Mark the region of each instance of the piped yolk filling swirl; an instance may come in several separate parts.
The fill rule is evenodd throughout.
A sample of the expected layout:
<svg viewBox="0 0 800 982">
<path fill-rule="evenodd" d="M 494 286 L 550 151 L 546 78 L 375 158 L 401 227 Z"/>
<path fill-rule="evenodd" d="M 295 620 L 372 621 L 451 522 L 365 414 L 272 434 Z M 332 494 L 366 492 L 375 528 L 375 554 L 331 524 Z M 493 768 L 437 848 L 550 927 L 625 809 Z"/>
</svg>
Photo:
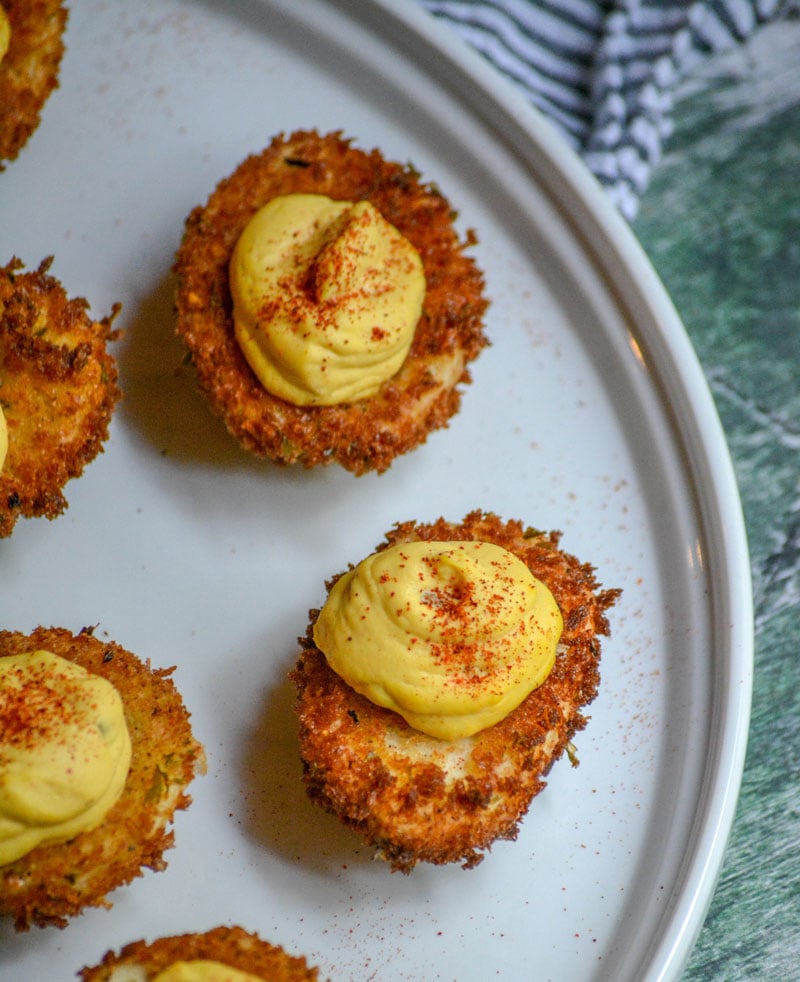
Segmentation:
<svg viewBox="0 0 800 982">
<path fill-rule="evenodd" d="M 546 679 L 553 666 L 563 626 L 562 615 L 549 589 L 514 554 L 492 543 L 471 541 L 439 542 L 420 541 L 396 545 L 373 554 L 336 581 L 314 626 L 314 640 L 332 668 L 354 689 L 378 705 L 398 712 L 411 726 L 434 737 L 451 740 L 469 736 L 501 720 Z"/>
</svg>

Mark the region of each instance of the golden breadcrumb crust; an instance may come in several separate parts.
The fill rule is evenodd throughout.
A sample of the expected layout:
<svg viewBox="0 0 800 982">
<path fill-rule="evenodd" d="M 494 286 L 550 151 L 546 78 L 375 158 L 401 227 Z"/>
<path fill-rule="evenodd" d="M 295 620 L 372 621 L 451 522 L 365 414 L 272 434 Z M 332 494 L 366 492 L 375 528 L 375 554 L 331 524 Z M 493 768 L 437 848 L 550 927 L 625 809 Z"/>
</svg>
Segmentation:
<svg viewBox="0 0 800 982">
<path fill-rule="evenodd" d="M 142 874 L 143 866 L 158 871 L 167 867 L 162 853 L 173 845 L 174 833 L 166 829 L 177 809 L 185 809 L 192 800 L 184 791 L 196 773 L 206 771 L 203 747 L 194 739 L 187 712 L 170 676 L 174 669 L 154 669 L 114 642 L 99 640 L 86 628 L 76 635 L 63 628 L 38 628 L 30 635 L 0 630 L 0 658 L 39 649 L 52 652 L 111 682 L 121 694 L 132 743 L 132 763 L 122 794 L 99 826 L 61 844 L 41 845 L 19 859 L 0 868 L 0 914 L 14 916 L 16 930 L 26 930 L 30 925 L 66 927 L 68 917 L 78 914 L 86 906 L 110 907 L 106 894 Z"/>
<path fill-rule="evenodd" d="M 394 869 L 409 872 L 419 860 L 439 865 L 456 861 L 472 868 L 496 839 L 516 839 L 518 825 L 534 796 L 545 786 L 544 777 L 587 721 L 580 710 L 595 698 L 599 684 L 600 636 L 609 632 L 606 610 L 616 601 L 619 590 L 600 590 L 592 568 L 559 549 L 560 533 L 524 529 L 519 521 L 504 522 L 493 514 L 473 511 L 458 525 L 440 519 L 432 524 L 399 523 L 378 548 L 409 541 L 481 540 L 498 544 L 518 556 L 553 593 L 563 615 L 564 628 L 554 667 L 546 681 L 501 722 L 465 739 L 442 741 L 412 729 L 399 714 L 377 706 L 353 690 L 331 669 L 313 641 L 313 627 L 319 612 L 313 609 L 306 637 L 300 639 L 303 650 L 291 677 L 297 685 L 301 756 L 308 796 L 361 835 Z"/>
<path fill-rule="evenodd" d="M 9 48 L 0 63 L 0 171 L 4 168 L 2 162 L 15 159 L 39 123 L 41 111 L 50 94 L 58 84 L 58 73 L 64 50 L 62 37 L 67 21 L 67 10 L 61 0 L 2 0 L 2 5 L 8 17 L 11 29 Z"/>
<path fill-rule="evenodd" d="M 482 322 L 486 307 L 482 275 L 463 249 L 475 240 L 460 241 L 454 228 L 452 208 L 436 188 L 423 184 L 413 168 L 385 160 L 379 151 L 357 149 L 338 132 L 325 135 L 299 130 L 289 136 L 277 135 L 265 150 L 244 160 L 232 174 L 218 185 L 205 206 L 195 208 L 189 216 L 174 268 L 179 279 L 176 299 L 177 329 L 192 353 L 200 387 L 232 433 L 248 451 L 286 465 L 297 461 L 308 467 L 335 461 L 356 474 L 385 470 L 395 457 L 424 442 L 430 430 L 445 426 L 460 405 L 459 385 L 471 381 L 466 367 L 486 344 Z M 253 214 L 275 196 L 293 193 L 319 193 L 337 200 L 368 200 L 419 250 L 428 282 L 425 303 L 410 352 L 401 370 L 371 398 L 337 406 L 299 407 L 275 397 L 264 389 L 247 363 L 234 336 L 228 267 L 236 241 Z"/>
<path fill-rule="evenodd" d="M 123 966 L 140 966 L 145 968 L 149 979 L 179 960 L 207 959 L 214 960 L 273 982 L 315 982 L 318 978 L 318 969 L 308 967 L 305 958 L 289 955 L 280 947 L 271 944 L 237 926 L 215 928 L 203 934 L 188 934 L 158 939 L 149 944 L 142 940 L 128 944 L 118 954 L 108 951 L 98 966 L 82 968 L 79 974 L 83 982 L 113 982 L 117 970 Z"/>
<path fill-rule="evenodd" d="M 0 539 L 10 535 L 19 516 L 56 518 L 68 506 L 62 490 L 67 481 L 79 475 L 103 448 L 113 411 L 120 395 L 116 362 L 107 349 L 107 343 L 119 336 L 111 327 L 120 305 L 107 317 L 97 321 L 90 318 L 85 298 L 68 298 L 60 282 L 48 273 L 52 257 L 44 260 L 35 271 L 22 272 L 23 265 L 16 257 L 0 270 L 0 400 L 8 430 L 8 452 L 0 476 Z"/>
</svg>

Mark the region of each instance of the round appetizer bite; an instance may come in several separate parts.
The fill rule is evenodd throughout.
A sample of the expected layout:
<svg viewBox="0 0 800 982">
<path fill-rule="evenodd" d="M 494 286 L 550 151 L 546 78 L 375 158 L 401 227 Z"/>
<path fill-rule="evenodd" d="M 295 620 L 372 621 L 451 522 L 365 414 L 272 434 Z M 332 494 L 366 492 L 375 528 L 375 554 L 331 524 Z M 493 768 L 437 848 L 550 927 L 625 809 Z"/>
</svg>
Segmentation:
<svg viewBox="0 0 800 982">
<path fill-rule="evenodd" d="M 599 589 L 592 568 L 559 549 L 560 532 L 545 533 L 475 510 L 458 525 L 440 519 L 431 524 L 399 523 L 374 554 L 331 581 L 324 609 L 312 611 L 301 655 L 291 676 L 297 687 L 301 753 L 308 796 L 361 835 L 393 869 L 408 872 L 419 862 L 477 864 L 495 840 L 516 838 L 518 825 L 554 762 L 567 750 L 575 763 L 570 742 L 587 721 L 580 710 L 595 698 L 599 684 L 600 636 L 608 634 L 607 612 L 620 591 Z"/>
<path fill-rule="evenodd" d="M 385 160 L 378 150 L 359 150 L 339 133 L 298 132 L 277 136 L 263 152 L 248 158 L 214 190 L 206 204 L 191 211 L 175 264 L 177 329 L 191 352 L 203 393 L 245 449 L 283 464 L 299 462 L 308 467 L 335 461 L 356 474 L 385 470 L 395 457 L 423 443 L 431 430 L 445 426 L 460 404 L 459 386 L 470 381 L 468 365 L 487 343 L 482 327 L 486 306 L 482 275 L 465 250 L 475 239 L 459 240 L 449 202 L 410 167 Z"/>
<path fill-rule="evenodd" d="M 149 944 L 142 940 L 128 944 L 117 954 L 109 950 L 99 965 L 82 969 L 79 974 L 84 982 L 184 982 L 313 982 L 318 979 L 318 969 L 308 967 L 305 958 L 289 955 L 281 947 L 270 944 L 254 934 L 235 926 L 216 928 L 202 934 L 188 934 L 158 939 Z"/>
<path fill-rule="evenodd" d="M 23 272 L 23 264 L 16 258 L 0 269 L 0 538 L 10 535 L 19 516 L 55 518 L 68 507 L 62 489 L 68 480 L 78 476 L 103 448 L 113 411 L 121 394 L 117 384 L 118 374 L 115 360 L 107 349 L 107 343 L 119 335 L 111 327 L 120 305 L 101 321 L 90 318 L 85 298 L 69 299 L 59 281 L 47 273 L 53 258 L 45 259 L 35 271 Z"/>
<path fill-rule="evenodd" d="M 4 162 L 14 159 L 38 125 L 42 108 L 52 91 L 58 84 L 58 72 L 64 49 L 62 38 L 67 19 L 67 10 L 61 0 L 0 0 L 0 171 Z"/>
<path fill-rule="evenodd" d="M 38 628 L 31 635 L 0 630 L 0 914 L 12 916 L 18 931 L 33 925 L 62 927 L 86 906 L 110 906 L 106 894 L 140 875 L 143 867 L 161 871 L 167 866 L 162 853 L 173 844 L 173 832 L 168 829 L 175 812 L 191 803 L 185 789 L 197 772 L 205 771 L 204 749 L 193 737 L 188 714 L 170 676 L 173 669 L 154 669 L 115 643 L 100 641 L 88 628 L 75 635 L 63 628 Z"/>
</svg>

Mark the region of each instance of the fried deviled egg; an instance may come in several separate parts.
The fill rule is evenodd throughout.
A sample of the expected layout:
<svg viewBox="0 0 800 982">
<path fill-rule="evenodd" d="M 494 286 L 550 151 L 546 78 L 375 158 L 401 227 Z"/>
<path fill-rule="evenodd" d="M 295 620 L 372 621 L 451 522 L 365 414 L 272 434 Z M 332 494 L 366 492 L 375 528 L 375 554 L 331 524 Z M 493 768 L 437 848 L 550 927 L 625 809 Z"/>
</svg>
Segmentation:
<svg viewBox="0 0 800 982">
<path fill-rule="evenodd" d="M 75 634 L 65 629 L 39 627 L 29 635 L 0 630 L 0 913 L 13 917 L 17 930 L 53 925 L 63 927 L 87 906 L 111 907 L 107 894 L 141 875 L 143 868 L 162 870 L 167 866 L 162 853 L 173 845 L 174 834 L 170 827 L 176 811 L 190 805 L 186 789 L 196 773 L 205 771 L 204 751 L 193 735 L 186 708 L 170 676 L 173 669 L 155 669 L 112 641 L 100 641 L 89 628 Z"/>
<path fill-rule="evenodd" d="M 95 321 L 90 315 L 86 299 L 68 297 L 61 283 L 48 272 L 53 258 L 46 259 L 34 271 L 25 271 L 20 260 L 14 258 L 0 270 L 0 451 L 6 449 L 0 464 L 0 538 L 10 536 L 19 516 L 55 518 L 68 507 L 63 486 L 82 472 L 104 447 L 113 413 L 120 396 L 117 365 L 107 346 L 119 336 L 112 326 L 120 305 L 115 305 L 110 315 Z"/>
<path fill-rule="evenodd" d="M 64 51 L 63 36 L 67 19 L 67 10 L 62 0 L 0 0 L 0 171 L 4 161 L 14 160 L 39 124 L 42 110 L 51 93 L 58 86 L 58 74 Z"/>
<path fill-rule="evenodd" d="M 399 523 L 374 554 L 331 581 L 325 607 L 312 611 L 302 653 L 290 676 L 297 686 L 301 757 L 308 796 L 359 834 L 395 870 L 408 872 L 418 863 L 476 865 L 495 840 L 516 838 L 519 822 L 545 784 L 545 776 L 587 721 L 581 710 L 597 696 L 601 637 L 610 631 L 606 615 L 620 591 L 600 589 L 592 568 L 559 549 L 560 533 L 545 533 L 475 510 L 459 524 L 440 519 L 431 524 Z"/>
<path fill-rule="evenodd" d="M 470 379 L 468 367 L 486 344 L 482 323 L 487 306 L 481 272 L 466 250 L 475 240 L 470 233 L 463 242 L 455 230 L 451 206 L 438 189 L 424 183 L 413 168 L 386 160 L 378 150 L 362 151 L 337 132 L 299 131 L 275 137 L 266 149 L 245 159 L 188 218 L 175 263 L 177 330 L 190 350 L 202 392 L 230 431 L 248 451 L 283 464 L 300 463 L 307 467 L 335 462 L 356 474 L 385 470 L 396 457 L 423 443 L 432 430 L 445 426 L 460 406 L 461 389 Z"/>
<path fill-rule="evenodd" d="M 308 966 L 305 958 L 288 954 L 282 947 L 271 944 L 237 926 L 215 928 L 204 933 L 181 935 L 161 938 L 149 943 L 142 940 L 128 944 L 118 953 L 108 951 L 99 965 L 84 968 L 79 972 L 82 982 L 200 982 L 315 982 L 319 977 L 318 969 Z"/>
</svg>

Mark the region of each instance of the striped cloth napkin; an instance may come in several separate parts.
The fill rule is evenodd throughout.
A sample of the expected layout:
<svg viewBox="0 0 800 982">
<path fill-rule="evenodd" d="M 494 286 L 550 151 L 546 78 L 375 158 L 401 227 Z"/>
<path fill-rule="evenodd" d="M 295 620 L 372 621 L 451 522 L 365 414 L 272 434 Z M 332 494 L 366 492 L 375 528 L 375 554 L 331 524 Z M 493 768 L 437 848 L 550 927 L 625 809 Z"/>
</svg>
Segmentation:
<svg viewBox="0 0 800 982">
<path fill-rule="evenodd" d="M 592 170 L 624 217 L 634 219 L 640 198 L 670 130 L 674 90 L 678 82 L 710 55 L 743 43 L 764 23 L 800 10 L 799 0 L 420 0 L 431 13 L 448 23 L 519 87 L 541 111 L 555 123 Z"/>
</svg>

